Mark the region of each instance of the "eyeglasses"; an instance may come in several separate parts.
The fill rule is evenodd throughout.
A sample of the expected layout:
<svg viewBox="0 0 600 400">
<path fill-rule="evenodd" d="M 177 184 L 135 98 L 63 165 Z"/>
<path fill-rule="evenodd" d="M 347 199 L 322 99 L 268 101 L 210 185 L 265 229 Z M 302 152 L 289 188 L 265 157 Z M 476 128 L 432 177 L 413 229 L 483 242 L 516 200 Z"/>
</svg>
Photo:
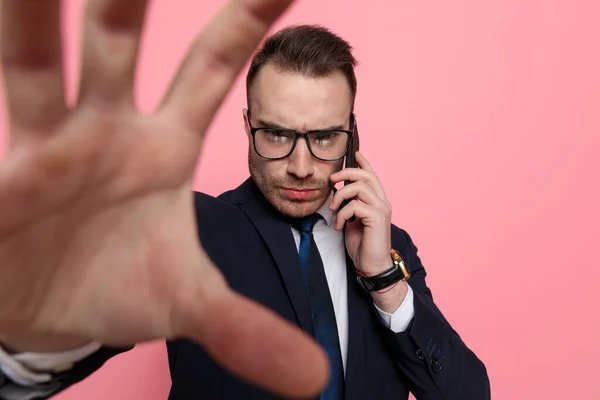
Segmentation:
<svg viewBox="0 0 600 400">
<path fill-rule="evenodd" d="M 331 129 L 313 130 L 302 132 L 291 129 L 276 127 L 252 127 L 250 120 L 250 111 L 248 111 L 248 122 L 253 142 L 254 148 L 258 155 L 265 159 L 274 160 L 286 158 L 292 153 L 295 148 L 300 137 L 305 138 L 310 153 L 316 158 L 323 161 L 335 161 L 341 159 L 346 155 L 351 138 L 353 134 L 353 130 Z M 350 127 L 353 127 L 354 121 L 353 113 L 350 118 Z"/>
</svg>

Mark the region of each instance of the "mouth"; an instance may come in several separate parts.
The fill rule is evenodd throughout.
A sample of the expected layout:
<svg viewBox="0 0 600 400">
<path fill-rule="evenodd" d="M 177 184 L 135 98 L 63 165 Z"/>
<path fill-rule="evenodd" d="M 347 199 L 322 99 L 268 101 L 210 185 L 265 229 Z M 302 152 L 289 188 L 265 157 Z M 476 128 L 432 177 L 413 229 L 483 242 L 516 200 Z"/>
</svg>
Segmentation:
<svg viewBox="0 0 600 400">
<path fill-rule="evenodd" d="M 288 188 L 282 188 L 282 193 L 283 191 L 284 196 L 294 200 L 309 200 L 313 198 L 318 195 L 319 189 L 308 189 L 302 188 L 304 189 Z"/>
</svg>

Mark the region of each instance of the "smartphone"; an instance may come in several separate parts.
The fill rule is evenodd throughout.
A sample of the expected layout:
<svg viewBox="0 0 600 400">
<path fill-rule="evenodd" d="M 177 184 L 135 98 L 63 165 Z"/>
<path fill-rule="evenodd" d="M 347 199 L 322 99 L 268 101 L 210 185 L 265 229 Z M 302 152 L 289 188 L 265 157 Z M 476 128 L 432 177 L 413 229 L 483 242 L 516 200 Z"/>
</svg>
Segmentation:
<svg viewBox="0 0 600 400">
<path fill-rule="evenodd" d="M 353 119 L 353 125 L 352 129 L 353 131 L 350 144 L 349 145 L 345 160 L 345 168 L 356 168 L 357 166 L 355 158 L 355 154 L 359 149 L 359 137 L 357 125 L 355 117 Z M 352 199 L 347 199 L 342 202 L 340 209 L 347 205 Z M 356 219 L 353 215 L 349 221 L 352 222 Z M 345 185 L 352 183 L 351 181 L 345 181 L 344 184 Z"/>
</svg>

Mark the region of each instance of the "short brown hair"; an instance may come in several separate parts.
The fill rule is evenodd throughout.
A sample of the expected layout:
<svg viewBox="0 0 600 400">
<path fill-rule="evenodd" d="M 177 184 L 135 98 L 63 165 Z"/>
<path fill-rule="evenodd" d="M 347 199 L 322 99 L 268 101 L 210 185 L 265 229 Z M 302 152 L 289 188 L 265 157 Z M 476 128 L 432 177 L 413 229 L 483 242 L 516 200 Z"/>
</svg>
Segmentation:
<svg viewBox="0 0 600 400">
<path fill-rule="evenodd" d="M 352 48 L 348 42 L 324 27 L 316 25 L 292 25 L 277 32 L 267 39 L 262 48 L 253 56 L 246 78 L 247 102 L 250 103 L 250 90 L 258 73 L 263 66 L 270 62 L 282 70 L 296 72 L 311 77 L 321 77 L 327 75 L 335 70 L 340 70 L 344 75 L 350 87 L 351 101 L 353 109 L 357 89 L 357 85 L 354 68 L 358 64 L 352 53 Z"/>
</svg>

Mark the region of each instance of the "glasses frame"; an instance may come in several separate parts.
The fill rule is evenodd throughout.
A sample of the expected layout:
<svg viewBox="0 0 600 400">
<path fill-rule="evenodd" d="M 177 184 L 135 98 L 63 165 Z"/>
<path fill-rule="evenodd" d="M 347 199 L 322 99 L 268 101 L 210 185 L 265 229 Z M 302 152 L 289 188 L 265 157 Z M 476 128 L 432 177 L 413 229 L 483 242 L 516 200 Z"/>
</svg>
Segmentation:
<svg viewBox="0 0 600 400">
<path fill-rule="evenodd" d="M 321 129 L 311 130 L 303 132 L 288 128 L 260 127 L 253 127 L 250 121 L 251 117 L 250 111 L 248 108 L 247 115 L 248 126 L 252 137 L 254 150 L 261 158 L 269 160 L 279 160 L 290 156 L 294 151 L 300 137 L 304 138 L 310 153 L 313 157 L 321 161 L 337 161 L 343 159 L 346 155 L 351 144 L 353 136 L 355 132 L 355 118 L 354 113 L 351 113 L 349 119 L 351 130 L 337 129 Z M 284 130 L 294 132 L 295 136 L 291 149 L 286 155 L 278 157 L 267 157 L 263 155 L 257 150 L 255 135 L 255 133 L 260 130 Z M 348 135 L 348 139 L 345 151 L 341 156 L 334 158 L 322 158 L 315 155 L 310 145 L 309 135 L 321 133 L 326 133 L 329 132 L 343 132 Z"/>
</svg>

